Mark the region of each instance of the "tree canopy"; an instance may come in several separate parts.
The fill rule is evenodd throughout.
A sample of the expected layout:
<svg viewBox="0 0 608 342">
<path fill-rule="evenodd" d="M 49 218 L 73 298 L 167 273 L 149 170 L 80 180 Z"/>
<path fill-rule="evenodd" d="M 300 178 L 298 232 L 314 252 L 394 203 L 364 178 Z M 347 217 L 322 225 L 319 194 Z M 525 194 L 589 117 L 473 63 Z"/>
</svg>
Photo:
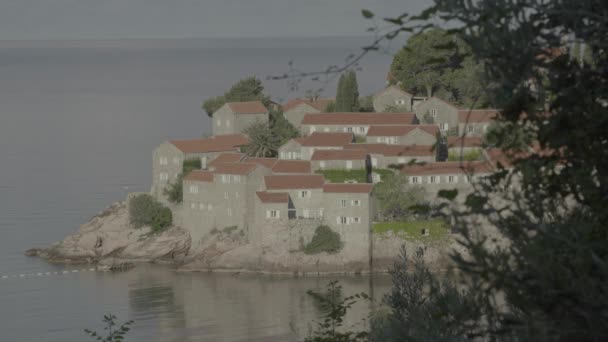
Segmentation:
<svg viewBox="0 0 608 342">
<path fill-rule="evenodd" d="M 405 46 L 395 55 L 391 67 L 391 73 L 395 80 L 407 91 L 417 95 L 430 97 L 436 95 L 464 106 L 482 107 L 488 104 L 487 88 L 488 84 L 485 80 L 483 63 L 476 62 L 470 55 L 470 47 L 456 34 L 440 29 L 433 29 L 418 33 L 409 38 Z"/>
<path fill-rule="evenodd" d="M 341 75 L 338 83 L 336 99 L 334 111 L 339 112 L 354 112 L 359 111 L 359 97 L 358 84 L 355 70 L 354 72 L 351 70 Z"/>
<path fill-rule="evenodd" d="M 253 76 L 241 80 L 234 85 L 225 93 L 223 95 L 210 98 L 205 101 L 202 106 L 203 110 L 210 116 L 227 102 L 235 102 L 254 101 L 258 100 L 268 107 L 270 103 L 270 97 L 264 94 L 264 88 L 261 81 Z"/>
</svg>

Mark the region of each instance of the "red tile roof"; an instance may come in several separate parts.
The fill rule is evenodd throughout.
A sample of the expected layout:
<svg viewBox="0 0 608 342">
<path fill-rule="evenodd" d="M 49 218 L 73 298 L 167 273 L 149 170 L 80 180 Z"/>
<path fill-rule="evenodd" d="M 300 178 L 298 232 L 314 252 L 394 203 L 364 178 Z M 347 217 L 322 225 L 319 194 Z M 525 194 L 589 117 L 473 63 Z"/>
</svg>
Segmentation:
<svg viewBox="0 0 608 342">
<path fill-rule="evenodd" d="M 260 165 L 269 168 L 271 168 L 277 163 L 278 159 L 276 158 L 262 158 L 248 157 L 242 162 L 248 163 L 252 163 Z"/>
<path fill-rule="evenodd" d="M 274 193 L 262 191 L 257 191 L 256 194 L 262 203 L 288 203 L 289 201 L 289 194 L 287 193 Z"/>
<path fill-rule="evenodd" d="M 365 160 L 368 155 L 368 151 L 363 150 L 348 149 L 350 150 L 316 150 L 313 154 L 310 160 Z"/>
<path fill-rule="evenodd" d="M 279 160 L 272 169 L 273 172 L 278 173 L 311 173 L 311 165 L 309 161 L 291 160 Z"/>
<path fill-rule="evenodd" d="M 424 175 L 447 174 L 476 173 L 492 173 L 493 169 L 490 163 L 478 161 L 472 162 L 439 162 L 405 166 L 402 168 L 401 172 L 410 175 Z"/>
<path fill-rule="evenodd" d="M 259 101 L 250 101 L 248 102 L 231 102 L 227 103 L 228 107 L 235 113 L 240 114 L 254 114 L 267 113 L 268 111 L 266 107 Z"/>
<path fill-rule="evenodd" d="M 463 137 L 459 136 L 457 137 L 448 137 L 447 140 L 447 144 L 449 148 L 458 147 L 481 147 L 483 144 L 483 139 L 480 137 Z"/>
<path fill-rule="evenodd" d="M 239 153 L 221 153 L 214 159 L 210 162 L 208 163 L 208 167 L 213 167 L 218 163 L 230 163 L 239 162 L 246 155 Z"/>
<path fill-rule="evenodd" d="M 328 183 L 323 186 L 323 191 L 329 193 L 370 193 L 373 189 L 373 184 L 365 183 Z"/>
<path fill-rule="evenodd" d="M 406 125 L 384 126 L 370 126 L 368 131 L 367 136 L 403 136 L 416 129 L 421 130 L 434 136 L 440 131 L 437 125 L 428 125 Z"/>
<path fill-rule="evenodd" d="M 273 175 L 271 176 L 265 176 L 265 182 L 267 190 L 276 190 L 299 189 L 307 189 L 322 188 L 325 181 L 323 176 L 319 175 Z"/>
<path fill-rule="evenodd" d="M 379 144 L 350 144 L 343 147 L 345 149 L 353 149 L 358 150 L 362 149 L 366 151 L 370 154 L 380 154 L 386 156 L 431 156 L 435 154 L 435 152 L 432 146 L 422 145 L 411 145 L 407 146 L 401 145 Z"/>
<path fill-rule="evenodd" d="M 415 123 L 416 117 L 415 113 L 322 113 L 318 114 L 306 114 L 302 121 L 302 125 L 402 125 Z"/>
<path fill-rule="evenodd" d="M 237 147 L 247 145 L 249 141 L 246 135 L 240 134 L 232 134 L 228 135 L 218 135 L 213 137 L 196 139 L 182 140 L 174 140 L 168 141 L 181 151 L 185 153 L 200 153 L 236 151 Z"/>
<path fill-rule="evenodd" d="M 326 133 L 316 132 L 298 141 L 302 146 L 314 147 L 317 146 L 325 146 L 340 147 L 350 143 L 354 141 L 354 135 L 351 133 Z"/>
<path fill-rule="evenodd" d="M 229 174 L 242 175 L 246 175 L 253 171 L 257 166 L 257 164 L 243 163 L 217 163 L 214 167 L 213 172 L 216 174 Z"/>
<path fill-rule="evenodd" d="M 212 172 L 200 170 L 194 170 L 184 177 L 184 180 L 189 181 L 211 182 L 213 182 L 214 176 Z"/>
<path fill-rule="evenodd" d="M 489 122 L 493 120 L 498 115 L 498 111 L 494 109 L 469 110 L 468 110 L 463 109 L 458 111 L 459 119 L 459 123 L 476 123 Z"/>
<path fill-rule="evenodd" d="M 334 101 L 334 99 L 324 98 L 320 98 L 314 101 L 311 101 L 307 99 L 297 98 L 289 101 L 282 106 L 284 112 L 288 111 L 302 104 L 306 104 L 319 111 L 324 111 L 329 103 Z"/>
</svg>

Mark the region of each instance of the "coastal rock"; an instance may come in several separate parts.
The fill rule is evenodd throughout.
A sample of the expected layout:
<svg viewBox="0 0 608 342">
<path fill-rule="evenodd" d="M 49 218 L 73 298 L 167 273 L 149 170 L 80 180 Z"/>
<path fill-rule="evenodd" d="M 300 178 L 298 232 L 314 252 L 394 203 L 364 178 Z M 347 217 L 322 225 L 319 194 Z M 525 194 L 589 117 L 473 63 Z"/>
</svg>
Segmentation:
<svg viewBox="0 0 608 342">
<path fill-rule="evenodd" d="M 98 262 L 107 259 L 141 262 L 181 262 L 185 257 L 190 247 L 190 236 L 188 232 L 178 227 L 171 227 L 162 233 L 152 235 L 149 228 L 134 229 L 129 223 L 128 210 L 125 202 L 118 202 L 113 204 L 108 208 L 94 217 L 88 222 L 81 226 L 79 232 L 48 248 L 28 250 L 25 254 L 45 258 L 53 262 L 76 263 L 87 263 Z"/>
</svg>

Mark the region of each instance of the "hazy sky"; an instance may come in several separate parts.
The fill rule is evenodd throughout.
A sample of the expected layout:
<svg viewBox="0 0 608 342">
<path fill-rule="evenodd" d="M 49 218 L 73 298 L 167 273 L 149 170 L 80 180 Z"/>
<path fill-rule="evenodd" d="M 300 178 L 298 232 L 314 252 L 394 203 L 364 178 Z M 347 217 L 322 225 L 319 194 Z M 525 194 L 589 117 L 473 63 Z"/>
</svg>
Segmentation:
<svg viewBox="0 0 608 342">
<path fill-rule="evenodd" d="M 93 39 L 148 38 L 215 37 L 263 37 L 274 36 L 291 37 L 298 36 L 363 35 L 369 24 L 360 16 L 360 9 L 366 8 L 386 16 L 396 15 L 402 12 L 415 12 L 430 4 L 433 0 L 0 0 L 0 40 L 39 39 Z"/>
</svg>

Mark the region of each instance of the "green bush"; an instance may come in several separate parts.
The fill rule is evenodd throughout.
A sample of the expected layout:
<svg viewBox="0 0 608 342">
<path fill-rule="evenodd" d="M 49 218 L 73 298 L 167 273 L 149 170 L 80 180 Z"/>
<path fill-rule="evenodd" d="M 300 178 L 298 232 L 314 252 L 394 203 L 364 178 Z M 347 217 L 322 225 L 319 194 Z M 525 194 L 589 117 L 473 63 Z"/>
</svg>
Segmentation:
<svg viewBox="0 0 608 342">
<path fill-rule="evenodd" d="M 182 174 L 186 175 L 192 171 L 195 170 L 199 170 L 202 168 L 202 164 L 200 158 L 195 158 L 191 159 L 185 159 L 182 165 Z"/>
<path fill-rule="evenodd" d="M 350 170 L 340 169 L 327 169 L 323 170 L 317 170 L 316 173 L 324 176 L 324 178 L 333 183 L 343 183 L 346 181 L 354 180 L 360 183 L 367 183 L 367 173 L 365 169 L 354 169 Z M 393 171 L 385 169 L 374 169 L 371 171 L 380 174 L 382 180 L 393 175 L 394 173 Z"/>
<path fill-rule="evenodd" d="M 332 254 L 339 252 L 343 248 L 343 243 L 341 242 L 340 235 L 332 230 L 327 225 L 322 225 L 316 228 L 315 233 L 311 241 L 306 245 L 305 245 L 303 250 L 305 254 L 317 254 L 322 252 L 326 252 Z"/>
<path fill-rule="evenodd" d="M 183 174 L 180 174 L 177 179 L 173 182 L 169 183 L 163 192 L 169 201 L 173 203 L 178 204 L 183 202 Z"/>
<path fill-rule="evenodd" d="M 227 234 L 231 234 L 233 232 L 238 229 L 238 226 L 228 226 L 223 229 L 223 233 Z"/>
<path fill-rule="evenodd" d="M 132 226 L 137 229 L 146 226 L 151 227 L 153 233 L 157 233 L 162 231 L 172 224 L 172 213 L 170 209 L 164 206 L 153 198 L 150 194 L 142 194 L 133 197 L 129 203 L 129 219 Z"/>
</svg>

